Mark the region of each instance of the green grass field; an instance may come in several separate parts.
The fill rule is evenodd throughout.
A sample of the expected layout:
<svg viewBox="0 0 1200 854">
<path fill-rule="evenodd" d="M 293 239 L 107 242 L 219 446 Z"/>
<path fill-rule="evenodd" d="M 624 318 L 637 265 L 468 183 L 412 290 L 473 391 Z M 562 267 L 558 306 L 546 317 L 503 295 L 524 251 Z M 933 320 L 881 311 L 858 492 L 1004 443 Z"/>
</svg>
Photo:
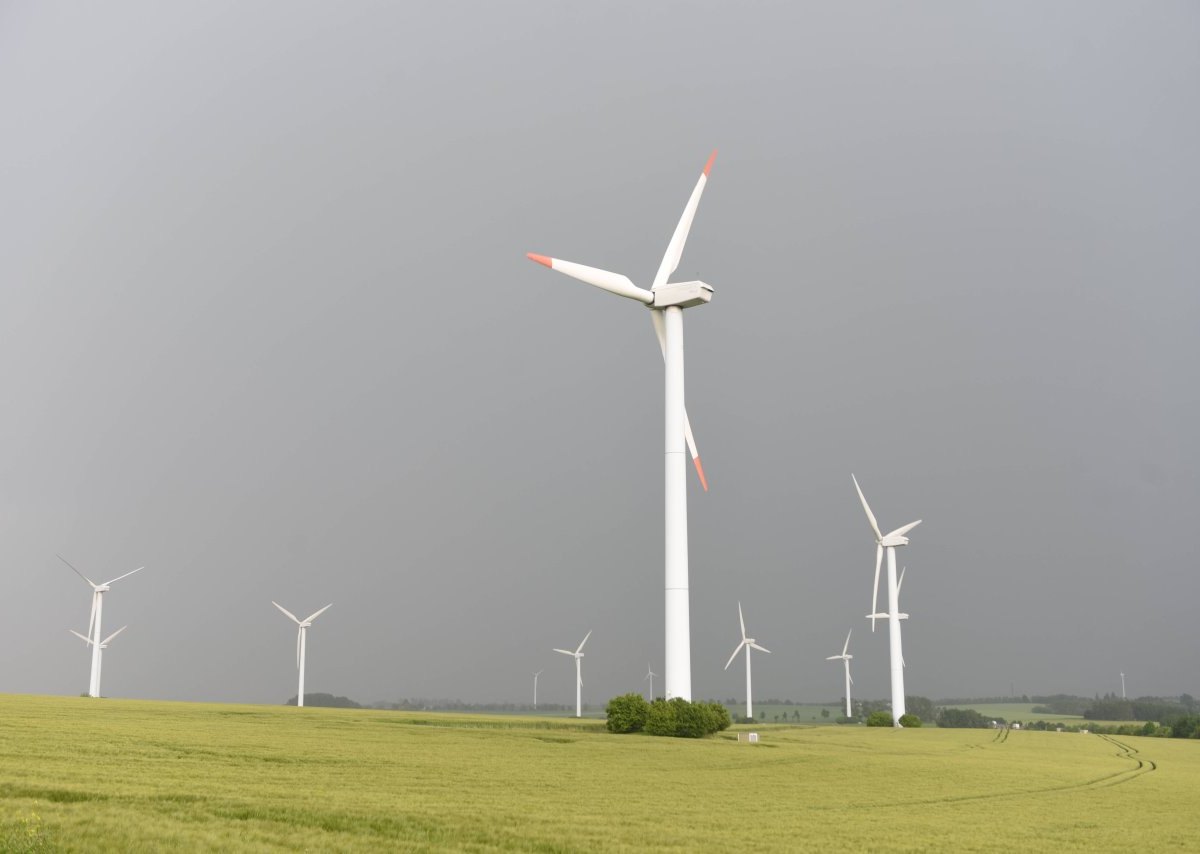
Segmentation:
<svg viewBox="0 0 1200 854">
<path fill-rule="evenodd" d="M 698 741 L 607 734 L 599 722 L 514 717 L 54 698 L 0 695 L 0 843 L 17 850 L 117 851 L 306 849 L 312 851 L 445 850 L 593 851 L 597 850 L 754 851 L 882 850 L 1031 851 L 1193 850 L 1200 835 L 1193 804 L 1200 787 L 1200 741 L 1031 732 L 771 725 L 758 746 L 735 741 L 733 731 Z"/>
<path fill-rule="evenodd" d="M 947 708 L 966 709 L 974 709 L 986 717 L 995 718 L 1002 718 L 1010 722 L 1015 721 L 1031 722 L 1042 721 L 1049 723 L 1068 723 L 1076 725 L 1085 725 L 1092 723 L 1107 726 L 1115 726 L 1128 723 L 1139 723 L 1135 721 L 1090 721 L 1081 716 L 1033 712 L 1033 708 L 1039 704 L 1027 703 L 986 703 L 980 704 L 951 705 Z"/>
</svg>

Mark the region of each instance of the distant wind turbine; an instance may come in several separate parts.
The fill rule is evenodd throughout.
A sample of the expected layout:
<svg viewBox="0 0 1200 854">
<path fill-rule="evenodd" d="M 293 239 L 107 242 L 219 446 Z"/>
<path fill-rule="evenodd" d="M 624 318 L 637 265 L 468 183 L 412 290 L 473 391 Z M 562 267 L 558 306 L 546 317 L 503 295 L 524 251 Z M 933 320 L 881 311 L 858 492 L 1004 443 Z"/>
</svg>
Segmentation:
<svg viewBox="0 0 1200 854">
<path fill-rule="evenodd" d="M 95 689 L 96 693 L 91 696 L 100 696 L 100 682 L 102 666 L 102 655 L 94 657 L 95 665 Z M 123 626 L 104 639 L 99 643 L 98 648 L 101 653 L 106 649 L 111 641 L 124 630 L 128 626 Z M 93 645 L 93 640 L 86 636 L 73 630 L 69 630 L 69 632 L 82 640 L 89 646 Z"/>
<path fill-rule="evenodd" d="M 848 634 L 845 642 L 842 654 L 828 657 L 826 660 L 843 660 L 845 669 L 845 717 L 850 718 L 852 713 L 851 706 L 851 686 L 853 682 L 850 672 L 850 661 L 854 656 L 848 653 L 848 645 L 852 630 Z"/>
<path fill-rule="evenodd" d="M 297 643 L 297 666 L 299 674 L 299 683 L 297 701 L 297 707 L 304 707 L 305 668 L 306 640 L 307 630 L 318 616 L 331 607 L 332 603 L 325 606 L 302 621 L 278 603 L 271 601 L 279 610 L 297 624 L 298 628 Z"/>
<path fill-rule="evenodd" d="M 657 675 L 652 672 L 650 664 L 648 662 L 648 668 L 646 676 L 643 679 L 643 681 L 649 681 L 649 694 L 648 701 L 653 702 L 654 697 L 653 684 L 654 677 Z"/>
<path fill-rule="evenodd" d="M 895 548 L 909 544 L 907 533 L 921 523 L 921 519 L 910 523 L 883 535 L 856 479 L 852 473 L 852 479 L 876 540 L 877 546 L 872 612 L 867 616 L 872 622 L 872 632 L 877 618 L 888 617 L 889 623 L 892 710 L 894 725 L 900 727 L 899 720 L 905 713 L 905 699 L 903 675 L 904 664 L 902 650 L 900 620 L 908 616 L 900 613 L 898 604 L 899 588 L 896 571 Z M 878 613 L 877 602 L 879 577 L 883 554 L 885 549 L 887 553 L 888 573 L 888 612 Z"/>
<path fill-rule="evenodd" d="M 537 694 L 538 678 L 544 670 L 540 670 L 533 673 L 533 707 L 535 711 L 537 707 Z"/>
<path fill-rule="evenodd" d="M 582 686 L 581 669 L 581 660 L 584 655 L 581 651 L 592 633 L 590 629 L 575 651 L 572 651 L 556 648 L 553 651 L 574 657 L 576 666 L 577 684 L 576 718 L 581 718 L 581 690 Z"/>
<path fill-rule="evenodd" d="M 739 601 L 738 606 L 739 617 L 742 639 L 731 655 L 724 669 L 728 669 L 740 650 L 745 649 L 746 676 L 746 715 L 747 719 L 753 719 L 751 669 L 751 648 L 770 654 L 770 651 L 757 644 L 755 639 L 747 637 L 741 605 Z"/>
<path fill-rule="evenodd" d="M 91 612 L 89 620 L 88 638 L 92 646 L 92 658 L 89 688 L 89 697 L 99 697 L 101 646 L 100 642 L 103 601 L 103 594 L 109 591 L 112 584 L 145 568 L 141 567 L 97 585 L 59 554 L 59 559 L 90 585 L 93 590 Z"/>
</svg>

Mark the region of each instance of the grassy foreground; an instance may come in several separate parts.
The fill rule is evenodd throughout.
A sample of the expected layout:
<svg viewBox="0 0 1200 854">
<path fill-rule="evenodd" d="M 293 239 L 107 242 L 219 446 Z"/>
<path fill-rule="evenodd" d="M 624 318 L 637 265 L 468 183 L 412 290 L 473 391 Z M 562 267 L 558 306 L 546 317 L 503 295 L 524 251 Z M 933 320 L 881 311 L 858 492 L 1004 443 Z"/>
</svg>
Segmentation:
<svg viewBox="0 0 1200 854">
<path fill-rule="evenodd" d="M 758 726 L 762 744 L 739 744 L 730 733 L 700 741 L 608 735 L 598 722 L 513 717 L 100 700 L 0 695 L 0 843 L 24 850 L 132 851 L 305 849 L 310 851 L 441 850 L 571 851 L 656 849 L 729 851 L 906 850 L 1000 851 L 1194 850 L 1198 829 L 1193 803 L 1200 788 L 1200 742 L 1033 732 L 965 730 Z"/>
</svg>

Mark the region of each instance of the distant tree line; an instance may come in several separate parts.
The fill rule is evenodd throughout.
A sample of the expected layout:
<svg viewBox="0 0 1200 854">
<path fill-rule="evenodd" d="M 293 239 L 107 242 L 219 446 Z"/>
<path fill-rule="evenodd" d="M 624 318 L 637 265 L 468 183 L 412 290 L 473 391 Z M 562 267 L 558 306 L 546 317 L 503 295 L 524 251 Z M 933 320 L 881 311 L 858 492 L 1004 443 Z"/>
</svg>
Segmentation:
<svg viewBox="0 0 1200 854">
<path fill-rule="evenodd" d="M 304 693 L 304 703 L 306 707 L 356 708 L 364 708 L 362 705 L 346 697 L 332 695 L 328 693 Z M 297 696 L 293 696 L 284 704 L 293 706 L 297 705 Z"/>
<path fill-rule="evenodd" d="M 544 711 L 559 712 L 574 711 L 574 704 L 540 703 L 535 707 L 527 703 L 496 702 L 488 703 L 469 703 L 455 699 L 442 699 L 410 698 L 390 702 L 382 701 L 371 704 L 370 708 L 399 711 L 438 711 L 507 713 Z M 585 704 L 584 709 L 590 708 Z"/>
</svg>

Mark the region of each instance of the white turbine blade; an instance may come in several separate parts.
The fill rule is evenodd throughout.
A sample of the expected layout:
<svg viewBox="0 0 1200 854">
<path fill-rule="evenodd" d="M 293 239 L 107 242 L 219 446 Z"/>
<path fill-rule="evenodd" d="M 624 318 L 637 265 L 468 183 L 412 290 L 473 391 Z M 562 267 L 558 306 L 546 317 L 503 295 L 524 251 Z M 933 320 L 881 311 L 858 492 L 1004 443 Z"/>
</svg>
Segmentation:
<svg viewBox="0 0 1200 854">
<path fill-rule="evenodd" d="M 582 687 L 583 683 L 582 681 L 581 672 L 577 674 L 577 682 L 580 687 Z"/>
<path fill-rule="evenodd" d="M 854 683 L 853 677 L 848 674 L 848 675 L 849 682 L 852 686 Z"/>
<path fill-rule="evenodd" d="M 826 658 L 826 660 L 841 660 L 845 657 L 840 655 L 834 655 L 836 656 L 831 656 Z"/>
<path fill-rule="evenodd" d="M 92 642 L 92 639 L 83 635 L 79 633 L 74 630 L 69 629 L 69 632 L 84 641 L 90 646 Z"/>
<path fill-rule="evenodd" d="M 576 650 L 574 654 L 580 653 L 590 636 L 592 632 L 590 629 Z"/>
<path fill-rule="evenodd" d="M 727 669 L 736 657 L 741 650 L 745 644 L 745 640 L 744 642 L 739 643 L 731 655 L 724 669 L 728 670 Z"/>
<path fill-rule="evenodd" d="M 127 626 L 123 626 L 114 632 L 108 637 L 101 642 L 101 646 L 103 647 L 110 643 L 114 638 L 127 628 Z"/>
<path fill-rule="evenodd" d="M 64 558 L 60 555 L 56 555 L 58 558 L 91 586 L 95 589 L 98 585 L 82 573 Z"/>
<path fill-rule="evenodd" d="M 98 600 L 101 595 L 99 592 L 93 591 L 91 611 L 89 620 L 88 634 L 90 638 L 95 632 L 95 617 L 98 604 Z"/>
<path fill-rule="evenodd" d="M 742 609 L 739 600 L 738 604 L 739 620 L 742 638 L 744 643 L 746 639 L 746 633 L 743 616 Z"/>
<path fill-rule="evenodd" d="M 639 301 L 645 304 L 651 304 L 654 298 L 651 292 L 637 286 L 626 276 L 604 270 L 533 253 L 526 253 L 529 259 L 584 282 L 615 294 Z"/>
<path fill-rule="evenodd" d="M 898 596 L 902 587 L 906 567 L 902 567 L 900 575 L 898 580 L 897 587 L 897 596 Z"/>
<path fill-rule="evenodd" d="M 296 665 L 299 670 L 300 665 L 301 644 L 304 631 L 303 627 L 298 628 L 296 651 Z"/>
<path fill-rule="evenodd" d="M 883 545 L 877 545 L 877 554 L 875 567 L 873 597 L 872 610 L 871 618 L 872 620 L 872 633 L 875 629 L 874 615 L 877 611 L 877 601 L 879 581 L 883 552 Z"/>
<path fill-rule="evenodd" d="M 844 657 L 847 653 L 849 640 L 852 632 L 852 628 L 848 633 L 847 637 L 842 654 Z"/>
<path fill-rule="evenodd" d="M 105 583 L 106 585 L 110 585 L 120 580 L 144 569 L 145 567 L 143 566 L 119 576 Z"/>
<path fill-rule="evenodd" d="M 715 149 L 710 156 L 685 207 L 653 282 L 653 289 L 665 283 L 669 277 L 678 267 L 697 208 L 717 153 Z"/>
<path fill-rule="evenodd" d="M 685 439 L 695 468 L 704 491 L 708 491 L 708 484 L 697 449 L 689 418 L 685 406 L 683 415 Z M 662 313 L 658 311 L 651 311 L 651 317 L 664 361 L 666 357 L 665 334 L 664 324 Z"/>
<path fill-rule="evenodd" d="M 754 649 L 758 650 L 762 652 L 770 654 L 770 650 L 766 649 L 767 648 L 761 646 L 754 642 L 752 642 L 748 645 Z"/>
<path fill-rule="evenodd" d="M 869 506 L 861 489 L 853 473 L 852 478 L 857 491 L 873 532 L 878 540 L 882 540 L 883 536 L 880 531 L 877 521 Z"/>
<path fill-rule="evenodd" d="M 272 600 L 272 604 L 276 607 L 283 613 L 291 619 L 298 624 L 301 622 L 296 616 L 282 606 Z"/>
<path fill-rule="evenodd" d="M 558 648 L 554 648 L 553 651 L 564 654 L 569 656 L 573 656 L 576 654 L 572 651 L 566 650 Z"/>
<path fill-rule="evenodd" d="M 917 520 L 893 531 L 888 534 L 887 537 L 902 536 L 915 527 L 920 524 L 922 520 Z"/>
<path fill-rule="evenodd" d="M 333 603 L 330 603 L 308 617 L 304 622 L 311 622 L 317 617 L 331 607 Z"/>
</svg>

